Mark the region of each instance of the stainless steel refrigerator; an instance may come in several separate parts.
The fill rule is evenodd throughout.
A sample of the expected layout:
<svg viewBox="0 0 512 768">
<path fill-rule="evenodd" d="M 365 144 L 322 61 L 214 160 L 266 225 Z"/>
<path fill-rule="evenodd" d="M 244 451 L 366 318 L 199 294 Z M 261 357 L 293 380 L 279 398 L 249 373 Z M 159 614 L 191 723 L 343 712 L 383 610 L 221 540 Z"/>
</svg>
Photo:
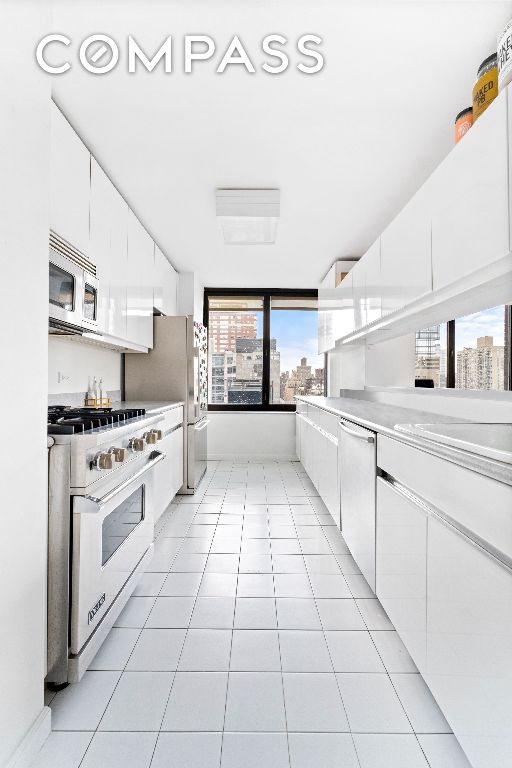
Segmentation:
<svg viewBox="0 0 512 768">
<path fill-rule="evenodd" d="M 193 493 L 205 473 L 207 465 L 207 398 L 208 394 L 207 377 L 207 330 L 203 325 L 194 321 L 192 316 L 156 316 L 154 320 L 154 348 L 147 354 L 126 354 L 125 359 L 125 399 L 139 401 L 184 401 L 184 483 L 180 493 Z"/>
</svg>

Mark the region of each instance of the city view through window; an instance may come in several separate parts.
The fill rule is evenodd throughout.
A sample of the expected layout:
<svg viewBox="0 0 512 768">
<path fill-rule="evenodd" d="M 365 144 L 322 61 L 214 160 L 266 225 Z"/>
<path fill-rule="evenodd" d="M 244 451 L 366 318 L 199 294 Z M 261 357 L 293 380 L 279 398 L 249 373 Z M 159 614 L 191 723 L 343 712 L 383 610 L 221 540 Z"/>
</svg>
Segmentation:
<svg viewBox="0 0 512 768">
<path fill-rule="evenodd" d="M 213 405 L 257 405 L 263 403 L 263 299 L 258 297 L 236 298 L 210 298 L 208 321 L 209 379 L 209 403 Z M 317 352 L 317 323 L 316 300 L 285 299 L 271 297 L 270 310 L 270 361 L 268 402 L 275 405 L 281 403 L 294 404 L 294 395 L 324 395 L 324 360 Z"/>
<path fill-rule="evenodd" d="M 508 307 L 503 305 L 455 319 L 454 372 L 455 389 L 502 390 L 512 388 L 508 373 L 511 347 L 510 325 Z M 416 358 L 415 375 L 416 379 L 432 379 L 434 387 L 447 387 L 447 342 L 448 338 L 447 323 L 418 331 L 416 335 Z"/>
</svg>

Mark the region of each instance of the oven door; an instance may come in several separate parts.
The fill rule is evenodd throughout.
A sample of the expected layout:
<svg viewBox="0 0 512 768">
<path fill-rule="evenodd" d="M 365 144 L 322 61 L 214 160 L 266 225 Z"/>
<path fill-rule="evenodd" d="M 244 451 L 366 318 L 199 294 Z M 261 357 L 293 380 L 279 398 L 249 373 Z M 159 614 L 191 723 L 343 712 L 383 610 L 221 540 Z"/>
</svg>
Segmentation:
<svg viewBox="0 0 512 768">
<path fill-rule="evenodd" d="M 146 462 L 133 474 L 99 498 L 88 496 L 73 496 L 71 641 L 71 654 L 78 654 L 105 617 L 125 584 L 153 541 L 154 528 L 153 507 L 153 467 L 165 458 L 165 454 L 154 451 Z"/>
<path fill-rule="evenodd" d="M 84 270 L 51 248 L 49 258 L 49 322 L 55 321 L 59 324 L 63 324 L 77 328 L 81 328 L 84 290 Z"/>
</svg>

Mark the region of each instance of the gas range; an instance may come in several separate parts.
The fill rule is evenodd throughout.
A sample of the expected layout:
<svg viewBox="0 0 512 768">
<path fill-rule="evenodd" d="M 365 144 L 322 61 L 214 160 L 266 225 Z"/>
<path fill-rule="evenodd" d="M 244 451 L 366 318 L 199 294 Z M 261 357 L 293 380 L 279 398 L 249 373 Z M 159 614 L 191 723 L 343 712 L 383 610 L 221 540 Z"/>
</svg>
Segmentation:
<svg viewBox="0 0 512 768">
<path fill-rule="evenodd" d="M 164 417 L 162 413 L 147 414 L 143 409 L 114 410 L 110 409 L 77 409 L 53 407 L 48 410 L 48 432 L 53 442 L 49 454 L 48 531 L 48 624 L 47 681 L 57 685 L 79 681 L 129 598 L 152 555 L 154 534 L 154 474 L 156 465 L 165 460 L 165 451 L 159 450 Z"/>
<path fill-rule="evenodd" d="M 70 408 L 63 406 L 53 406 L 48 409 L 48 423 L 47 430 L 56 444 L 70 444 L 70 493 L 78 494 L 94 491 L 107 480 L 111 481 L 114 476 L 128 475 L 132 471 L 136 471 L 136 465 L 156 448 L 162 437 L 161 431 L 158 427 L 163 418 L 162 414 L 146 414 L 145 409 L 114 409 Z"/>
</svg>

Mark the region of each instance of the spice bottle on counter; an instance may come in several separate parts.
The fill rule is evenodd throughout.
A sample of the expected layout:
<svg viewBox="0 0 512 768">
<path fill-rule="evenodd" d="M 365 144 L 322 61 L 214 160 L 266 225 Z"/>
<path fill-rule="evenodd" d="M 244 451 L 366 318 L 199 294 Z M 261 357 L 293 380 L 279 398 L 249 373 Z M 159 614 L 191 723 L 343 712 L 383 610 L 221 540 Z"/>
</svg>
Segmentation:
<svg viewBox="0 0 512 768">
<path fill-rule="evenodd" d="M 474 86 L 472 94 L 473 108 L 473 120 L 476 121 L 498 95 L 497 79 L 498 75 L 497 64 L 497 54 L 493 53 L 484 60 L 478 69 L 477 80 Z"/>
<path fill-rule="evenodd" d="M 455 119 L 455 128 L 454 133 L 455 145 L 466 134 L 473 124 L 473 107 L 468 107 L 459 112 Z"/>
</svg>

